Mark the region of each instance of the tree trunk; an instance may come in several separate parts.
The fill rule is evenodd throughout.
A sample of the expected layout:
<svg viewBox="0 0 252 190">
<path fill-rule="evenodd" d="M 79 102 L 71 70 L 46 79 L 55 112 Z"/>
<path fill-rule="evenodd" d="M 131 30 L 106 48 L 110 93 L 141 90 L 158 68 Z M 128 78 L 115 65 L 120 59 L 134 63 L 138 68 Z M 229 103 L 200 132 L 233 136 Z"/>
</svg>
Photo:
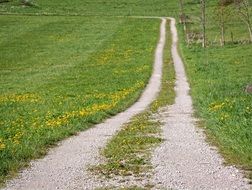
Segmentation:
<svg viewBox="0 0 252 190">
<path fill-rule="evenodd" d="M 234 43 L 234 38 L 232 30 L 230 34 L 231 35 L 231 39 L 233 45 Z"/>
<path fill-rule="evenodd" d="M 250 38 L 250 43 L 252 43 L 252 29 L 250 21 L 247 25 L 248 25 L 248 27 Z"/>
<path fill-rule="evenodd" d="M 224 13 L 224 7 L 221 7 L 221 16 L 220 14 L 221 18 L 220 17 L 221 21 L 221 46 L 224 46 L 225 44 L 225 28 Z"/>
<path fill-rule="evenodd" d="M 221 46 L 224 46 L 225 44 L 225 29 L 224 24 L 222 24 L 221 29 Z"/>
<path fill-rule="evenodd" d="M 186 31 L 186 16 L 184 12 L 184 7 L 183 0 L 179 0 L 180 4 L 180 9 L 182 20 L 182 22 L 184 27 L 184 31 Z"/>
<path fill-rule="evenodd" d="M 201 17 L 202 27 L 202 31 L 203 35 L 202 46 L 204 49 L 206 46 L 206 21 L 205 8 L 206 10 L 205 0 L 201 0 L 201 11 L 202 17 L 201 15 L 202 19 Z"/>
<path fill-rule="evenodd" d="M 180 8 L 180 16 L 182 20 L 181 19 L 183 26 L 184 30 L 187 43 L 188 45 L 188 34 L 187 36 L 188 32 L 187 25 L 186 15 L 184 11 L 184 4 L 183 0 L 179 0 Z"/>
</svg>

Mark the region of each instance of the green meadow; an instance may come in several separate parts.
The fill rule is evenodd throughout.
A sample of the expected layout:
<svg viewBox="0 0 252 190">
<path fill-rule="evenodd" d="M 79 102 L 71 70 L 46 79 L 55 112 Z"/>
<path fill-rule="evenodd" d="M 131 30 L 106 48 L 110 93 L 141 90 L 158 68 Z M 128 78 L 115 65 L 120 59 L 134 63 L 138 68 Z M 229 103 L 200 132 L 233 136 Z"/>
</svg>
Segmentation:
<svg viewBox="0 0 252 190">
<path fill-rule="evenodd" d="M 35 14 L 42 15 L 40 14 L 49 15 L 72 15 L 95 16 L 130 16 L 134 15 L 147 16 L 166 16 L 172 13 L 175 15 L 178 3 L 174 0 L 170 1 L 164 0 L 118 0 L 53 0 L 55 1 L 47 0 L 30 0 L 35 5 L 28 8 L 20 5 L 20 0 L 13 0 L 8 3 L 3 3 L 3 5 L 0 4 L 0 13 L 5 14 Z"/>
<path fill-rule="evenodd" d="M 26 164 L 28 160 L 39 157 L 46 152 L 46 148 L 63 138 L 85 129 L 118 112 L 122 111 L 136 100 L 145 86 L 151 73 L 154 53 L 159 32 L 159 20 L 112 18 L 61 17 L 35 16 L 5 16 L 0 18 L 0 44 L 1 48 L 0 55 L 1 64 L 0 69 L 0 125 L 0 174 L 1 178 L 14 172 Z"/>
</svg>

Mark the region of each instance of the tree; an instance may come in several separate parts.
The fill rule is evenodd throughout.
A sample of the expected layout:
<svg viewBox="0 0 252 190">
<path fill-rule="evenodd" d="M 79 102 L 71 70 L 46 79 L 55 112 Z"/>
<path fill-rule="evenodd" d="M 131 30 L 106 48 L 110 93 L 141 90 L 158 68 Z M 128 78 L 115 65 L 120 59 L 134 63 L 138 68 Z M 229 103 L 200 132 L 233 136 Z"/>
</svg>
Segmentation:
<svg viewBox="0 0 252 190">
<path fill-rule="evenodd" d="M 183 0 L 179 0 L 180 10 L 180 21 L 183 25 L 184 27 L 185 32 L 186 30 L 186 16 L 184 12 L 184 1 Z"/>
<path fill-rule="evenodd" d="M 250 38 L 250 42 L 252 42 L 252 31 L 251 20 L 250 9 L 249 0 L 234 0 L 234 4 L 236 8 L 238 14 L 240 18 L 247 26 L 249 33 Z"/>
<path fill-rule="evenodd" d="M 203 34 L 202 47 L 205 48 L 206 46 L 206 5 L 205 0 L 200 0 L 201 4 L 201 17 L 202 33 Z"/>
<path fill-rule="evenodd" d="M 232 11 L 229 5 L 233 2 L 230 0 L 220 0 L 218 4 L 218 5 L 214 11 L 214 15 L 213 13 L 215 19 L 218 23 L 220 30 L 221 38 L 220 42 L 222 47 L 223 46 L 225 45 L 225 39 L 226 23 L 229 21 L 231 14 Z"/>
<path fill-rule="evenodd" d="M 187 21 L 187 17 L 184 11 L 184 0 L 179 0 L 180 10 L 180 16 L 179 14 L 180 18 L 180 23 L 184 24 L 183 25 L 184 30 L 187 43 L 188 43 L 188 34 Z"/>
</svg>

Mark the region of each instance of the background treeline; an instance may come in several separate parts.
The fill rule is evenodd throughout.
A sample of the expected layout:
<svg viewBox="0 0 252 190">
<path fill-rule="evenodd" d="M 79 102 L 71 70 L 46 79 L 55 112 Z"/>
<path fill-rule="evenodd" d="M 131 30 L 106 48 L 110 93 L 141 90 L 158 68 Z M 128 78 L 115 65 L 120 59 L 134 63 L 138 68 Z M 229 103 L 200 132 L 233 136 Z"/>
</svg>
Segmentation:
<svg viewBox="0 0 252 190">
<path fill-rule="evenodd" d="M 245 43 L 252 42 L 251 14 L 251 0 L 216 0 L 210 1 L 202 0 L 198 1 L 186 0 L 179 0 L 180 9 L 179 13 L 180 23 L 183 24 L 187 42 L 188 44 L 197 43 L 202 43 L 203 48 L 208 45 L 219 44 L 223 46 L 227 43 Z"/>
</svg>

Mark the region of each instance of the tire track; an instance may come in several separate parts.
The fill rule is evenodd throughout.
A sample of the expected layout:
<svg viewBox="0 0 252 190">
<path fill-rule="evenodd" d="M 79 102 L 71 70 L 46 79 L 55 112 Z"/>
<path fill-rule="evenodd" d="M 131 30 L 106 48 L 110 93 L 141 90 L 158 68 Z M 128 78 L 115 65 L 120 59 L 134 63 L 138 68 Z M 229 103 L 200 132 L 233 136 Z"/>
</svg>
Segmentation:
<svg viewBox="0 0 252 190">
<path fill-rule="evenodd" d="M 192 99 L 189 93 L 190 88 L 187 79 L 183 63 L 177 50 L 178 38 L 175 19 L 171 18 L 171 30 L 173 38 L 172 53 L 176 75 L 176 84 L 175 88 L 176 94 L 175 104 L 164 109 L 162 115 L 162 119 L 164 123 L 163 130 L 163 135 L 165 142 L 155 150 L 152 160 L 155 169 L 154 184 L 159 184 L 154 188 L 161 189 L 187 189 L 198 190 L 207 189 L 230 190 L 235 189 L 239 190 L 250 189 L 247 180 L 243 178 L 243 174 L 233 166 L 223 166 L 224 161 L 215 148 L 211 147 L 206 143 L 204 134 L 202 130 L 196 127 L 196 120 L 193 115 Z"/>
</svg>

